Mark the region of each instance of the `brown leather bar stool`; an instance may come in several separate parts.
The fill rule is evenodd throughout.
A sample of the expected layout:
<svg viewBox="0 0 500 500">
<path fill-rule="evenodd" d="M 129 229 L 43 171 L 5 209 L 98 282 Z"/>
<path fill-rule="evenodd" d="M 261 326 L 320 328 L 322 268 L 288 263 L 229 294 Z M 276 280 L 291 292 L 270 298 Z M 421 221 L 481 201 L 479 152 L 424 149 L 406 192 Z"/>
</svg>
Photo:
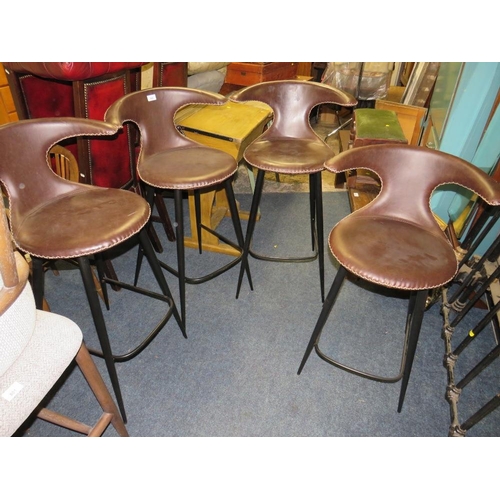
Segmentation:
<svg viewBox="0 0 500 500">
<path fill-rule="evenodd" d="M 152 87 L 187 87 L 188 71 L 188 62 L 154 62 L 152 69 Z M 169 241 L 175 241 L 175 233 L 163 198 L 159 192 L 155 194 L 154 200 L 158 215 L 152 215 L 151 220 L 161 223 L 164 229 L 166 235 Z M 158 247 L 161 252 L 161 244 L 157 239 L 155 248 Z M 140 89 L 142 85 L 138 85 L 136 90 Z M 139 143 L 139 137 L 136 142 Z"/>
<path fill-rule="evenodd" d="M 0 180 L 5 186 L 9 201 L 11 229 L 14 241 L 18 248 L 32 257 L 33 266 L 33 288 L 37 307 L 41 310 L 44 293 L 44 278 L 43 263 L 48 260 L 65 259 L 77 261 L 80 270 L 102 351 L 88 350 L 104 358 L 121 413 L 126 421 L 124 406 L 114 362 L 129 360 L 143 350 L 159 332 L 173 313 L 185 337 L 184 328 L 156 255 L 145 230 L 150 214 L 150 207 L 142 197 L 128 190 L 106 188 L 71 182 L 56 175 L 49 165 L 47 156 L 52 146 L 63 139 L 81 136 L 105 138 L 116 134 L 118 127 L 100 121 L 76 118 L 48 118 L 19 121 L 0 127 Z M 95 259 L 104 291 L 107 282 L 166 302 L 165 316 L 158 325 L 137 347 L 122 355 L 117 355 L 112 352 L 102 311 L 90 267 L 90 257 Z M 104 277 L 102 253 L 132 238 L 135 234 L 139 237 L 140 246 L 148 259 L 163 295 L 155 293 Z"/>
<path fill-rule="evenodd" d="M 457 272 L 458 266 L 457 258 L 452 245 L 440 228 L 430 208 L 430 199 L 435 187 L 445 184 L 453 184 L 467 188 L 492 205 L 500 205 L 500 185 L 477 167 L 459 158 L 437 151 L 415 146 L 386 144 L 365 146 L 347 151 L 325 162 L 325 169 L 335 173 L 356 169 L 366 169 L 375 173 L 381 179 L 381 192 L 373 201 L 344 218 L 331 231 L 329 237 L 330 250 L 341 266 L 328 294 L 298 370 L 300 374 L 313 348 L 321 358 L 335 366 L 362 377 L 383 382 L 395 382 L 402 379 L 398 410 L 401 411 L 410 375 L 429 290 L 442 286 L 451 280 Z M 335 360 L 321 351 L 319 343 L 322 330 L 329 316 L 343 282 L 348 273 L 382 287 L 406 291 L 410 294 L 404 346 L 400 372 L 397 377 L 382 377 L 349 367 Z"/>
<path fill-rule="evenodd" d="M 5 62 L 4 66 L 17 113 L 21 120 L 26 119 L 61 117 L 72 117 L 102 120 L 106 109 L 110 104 L 123 95 L 135 90 L 140 83 L 141 68 L 145 62 Z M 136 178 L 134 170 L 133 153 L 134 142 L 133 131 L 129 131 L 112 141 L 92 141 L 88 136 L 65 140 L 64 145 L 76 158 L 80 174 L 80 182 L 104 187 L 136 189 Z M 106 259 L 105 264 L 106 274 L 113 279 L 117 278 L 112 262 Z M 154 244 L 159 246 L 159 240 L 152 234 Z"/>
<path fill-rule="evenodd" d="M 28 280 L 29 266 L 25 259 L 14 248 L 3 206 L 0 206 L 0 392 L 0 437 L 12 436 L 33 413 L 39 418 L 89 436 L 101 436 L 110 423 L 120 436 L 129 436 L 124 423 L 112 398 L 83 341 L 82 331 L 76 324 L 67 318 L 48 312 L 36 310 L 33 294 Z M 92 426 L 77 421 L 59 413 L 39 406 L 69 365 L 75 360 L 101 407 L 103 412 Z"/>
<path fill-rule="evenodd" d="M 318 258 L 319 264 L 321 296 L 324 301 L 324 253 L 322 191 L 322 179 L 321 174 L 324 162 L 334 155 L 334 151 L 315 133 L 310 124 L 310 116 L 312 109 L 321 104 L 334 104 L 345 107 L 354 107 L 357 102 L 354 97 L 344 92 L 323 84 L 296 80 L 284 80 L 260 83 L 237 91 L 230 96 L 231 101 L 239 102 L 250 101 L 260 101 L 270 106 L 274 114 L 272 125 L 245 150 L 244 157 L 247 162 L 258 170 L 247 229 L 241 269 L 245 269 L 249 254 L 258 259 L 279 262 L 308 262 Z M 251 250 L 251 243 L 256 223 L 266 172 L 291 175 L 304 174 L 309 176 L 310 194 L 310 218 L 313 254 L 309 256 L 280 258 L 261 255 Z M 237 296 L 240 290 L 243 275 L 240 271 Z"/>
<path fill-rule="evenodd" d="M 148 202 L 153 205 L 155 192 L 160 191 L 172 190 L 174 194 L 177 259 L 177 270 L 161 261 L 161 266 L 179 278 L 180 306 L 182 319 L 185 325 L 186 314 L 185 293 L 186 284 L 200 284 L 216 277 L 233 267 L 241 261 L 241 254 L 211 273 L 195 278 L 186 276 L 183 217 L 183 194 L 189 191 L 194 191 L 199 247 L 201 253 L 202 229 L 214 234 L 237 250 L 243 249 L 244 239 L 232 185 L 233 177 L 237 170 L 237 163 L 231 155 L 223 151 L 202 145 L 181 134 L 174 125 L 174 115 L 181 107 L 194 104 L 207 105 L 222 105 L 227 100 L 221 95 L 198 90 L 178 87 L 164 87 L 139 91 L 125 96 L 116 101 L 106 112 L 105 120 L 118 126 L 129 121 L 135 123 L 140 130 L 141 146 L 137 167 L 138 177 L 145 183 Z M 201 223 L 200 191 L 204 189 L 212 190 L 221 185 L 225 188 L 230 213 L 237 240 L 236 244 L 210 228 Z M 251 277 L 246 263 L 247 275 L 251 286 Z"/>
</svg>

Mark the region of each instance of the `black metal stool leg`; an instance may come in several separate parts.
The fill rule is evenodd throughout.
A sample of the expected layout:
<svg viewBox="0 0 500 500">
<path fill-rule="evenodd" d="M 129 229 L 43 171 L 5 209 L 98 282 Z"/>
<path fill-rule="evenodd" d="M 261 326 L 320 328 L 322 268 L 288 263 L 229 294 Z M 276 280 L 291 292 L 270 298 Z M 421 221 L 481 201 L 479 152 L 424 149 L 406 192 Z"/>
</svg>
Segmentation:
<svg viewBox="0 0 500 500">
<path fill-rule="evenodd" d="M 175 190 L 174 193 L 175 215 L 175 223 L 174 223 L 176 234 L 178 274 L 178 278 L 180 298 L 180 304 L 182 324 L 186 326 L 186 316 L 185 293 L 186 288 L 185 259 L 184 237 L 183 216 L 183 194 L 181 190 Z"/>
<path fill-rule="evenodd" d="M 402 382 L 398 407 L 398 412 L 401 412 L 414 359 L 425 308 L 428 294 L 428 290 L 420 290 L 411 293 L 408 310 L 407 329 L 409 329 L 408 334 L 408 341 L 407 350 L 405 354 L 405 361 Z"/>
<path fill-rule="evenodd" d="M 141 266 L 142 266 L 143 255 L 143 251 L 141 247 L 140 247 L 138 251 L 136 263 L 134 279 L 134 286 L 137 286 L 139 278 Z"/>
<path fill-rule="evenodd" d="M 319 341 L 322 330 L 330 314 L 339 292 L 342 284 L 347 274 L 347 270 L 342 266 L 340 267 L 324 303 L 319 317 L 309 342 L 297 373 L 300 374 L 310 354 Z"/>
<path fill-rule="evenodd" d="M 105 362 L 111 382 L 123 420 L 126 424 L 126 415 L 122 396 L 112 352 L 106 327 L 102 311 L 92 275 L 89 258 L 87 257 L 78 257 L 79 267 L 90 308 L 96 330 L 102 350 Z"/>
<path fill-rule="evenodd" d="M 194 192 L 195 212 L 197 233 L 198 243 L 199 254 L 203 253 L 202 252 L 202 237 L 201 214 L 201 196 L 199 190 L 195 190 Z"/>
<path fill-rule="evenodd" d="M 315 210 L 316 232 L 317 245 L 320 280 L 320 286 L 322 302 L 325 300 L 325 283 L 324 274 L 325 270 L 324 257 L 324 234 L 323 211 L 322 186 L 322 178 L 321 171 L 312 175 L 313 179 L 312 186 L 314 193 L 314 199 L 315 201 L 314 206 Z"/>
<path fill-rule="evenodd" d="M 152 212 L 154 206 L 156 202 L 157 197 L 161 194 L 156 192 L 155 187 L 145 184 L 143 189 L 144 197 L 150 206 Z M 134 280 L 134 286 L 137 286 L 143 259 L 143 248 L 140 244 L 138 252 L 136 263 L 135 273 Z M 150 230 L 153 226 L 151 217 L 147 224 L 148 228 L 148 232 L 151 234 Z M 160 247 L 157 251 L 163 251 Z M 163 198 L 162 201 L 163 204 Z"/>
<path fill-rule="evenodd" d="M 229 178 L 224 182 L 225 190 L 228 201 L 230 213 L 238 244 L 243 252 L 244 246 L 244 237 L 242 229 L 239 215 L 233 188 L 233 179 Z M 250 272 L 248 260 L 247 258 L 245 271 L 246 269 L 247 276 L 249 283 L 250 289 L 253 290 L 253 285 Z"/>
<path fill-rule="evenodd" d="M 315 182 L 314 173 L 309 176 L 309 192 L 310 214 L 310 225 L 312 245 L 312 250 L 315 251 L 316 249 L 316 231 L 315 227 L 316 215 L 316 186 Z"/>
<path fill-rule="evenodd" d="M 248 256 L 252 238 L 256 223 L 259 206 L 263 188 L 265 172 L 263 170 L 259 170 L 257 175 L 251 207 L 243 250 L 240 271 L 237 288 L 236 298 L 238 299 L 243 278 L 243 274 L 248 267 Z"/>
<path fill-rule="evenodd" d="M 321 181 L 320 172 L 317 173 L 309 175 L 309 219 L 312 243 L 312 254 L 304 256 L 278 257 L 260 254 L 253 249 L 252 250 L 251 241 L 249 243 L 248 253 L 253 257 L 260 260 L 275 262 L 291 262 L 302 263 L 314 261 L 318 256 L 318 215 L 321 215 L 320 224 L 322 227 L 322 209 L 321 186 Z M 257 190 L 257 184 L 260 177 L 264 178 L 266 172 L 261 169 L 257 169 L 258 171 L 257 179 L 254 190 L 254 199 L 256 199 L 256 194 L 260 199 L 262 192 L 262 188 L 259 194 Z M 249 233 L 248 228 L 250 225 L 250 220 L 247 227 L 247 237 Z M 252 226 L 252 234 L 255 227 L 255 222 Z M 322 300 L 324 297 L 324 290 L 322 294 Z M 320 262 L 320 269 L 323 267 Z"/>
<path fill-rule="evenodd" d="M 164 295 L 172 298 L 173 306 L 173 314 L 185 338 L 187 338 L 184 324 L 176 306 L 159 262 L 151 242 L 144 228 L 139 234 L 140 243 L 157 281 Z"/>
<path fill-rule="evenodd" d="M 43 309 L 44 287 L 44 278 L 43 259 L 32 257 L 32 270 L 31 268 L 32 276 L 32 285 L 35 302 L 37 309 L 41 310 Z"/>
<path fill-rule="evenodd" d="M 107 292 L 107 284 L 105 278 L 105 267 L 102 255 L 98 254 L 100 255 L 95 255 L 95 259 L 99 282 L 102 292 L 102 296 L 107 310 L 110 310 L 108 293 Z"/>
<path fill-rule="evenodd" d="M 163 197 L 162 192 L 158 190 L 154 196 L 154 203 L 157 209 L 159 215 L 159 219 L 163 226 L 168 240 L 170 241 L 174 241 L 175 237 L 168 212 Z M 158 250 L 160 252 L 162 251 Z"/>
</svg>

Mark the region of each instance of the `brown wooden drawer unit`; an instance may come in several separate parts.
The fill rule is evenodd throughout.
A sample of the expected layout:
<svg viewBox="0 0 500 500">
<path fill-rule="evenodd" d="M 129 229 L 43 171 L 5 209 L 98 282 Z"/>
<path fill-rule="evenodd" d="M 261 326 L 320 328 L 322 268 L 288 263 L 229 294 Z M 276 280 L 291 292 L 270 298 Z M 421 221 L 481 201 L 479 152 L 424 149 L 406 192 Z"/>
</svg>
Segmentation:
<svg viewBox="0 0 500 500">
<path fill-rule="evenodd" d="M 297 63 L 293 62 L 267 62 L 263 63 L 233 62 L 228 65 L 226 74 L 225 83 L 235 85 L 248 86 L 262 82 L 278 80 L 295 79 L 297 75 Z"/>
</svg>

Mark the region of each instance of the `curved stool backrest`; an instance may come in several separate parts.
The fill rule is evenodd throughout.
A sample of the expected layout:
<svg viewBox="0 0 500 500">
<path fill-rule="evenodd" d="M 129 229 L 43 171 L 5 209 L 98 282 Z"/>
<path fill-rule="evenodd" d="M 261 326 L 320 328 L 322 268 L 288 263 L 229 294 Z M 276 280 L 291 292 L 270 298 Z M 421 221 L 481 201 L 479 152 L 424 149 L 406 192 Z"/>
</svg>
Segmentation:
<svg viewBox="0 0 500 500">
<path fill-rule="evenodd" d="M 351 107 L 355 106 L 357 102 L 355 98 L 347 93 L 324 84 L 313 82 L 306 82 L 298 80 L 287 80 L 260 83 L 240 90 L 230 96 L 230 100 L 235 102 L 254 101 L 264 102 L 272 108 L 274 115 L 272 124 L 264 133 L 260 139 L 276 137 L 318 138 L 311 126 L 309 118 L 313 108 L 321 104 L 335 104 L 340 106 Z"/>
<path fill-rule="evenodd" d="M 174 121 L 175 114 L 180 108 L 192 104 L 220 105 L 225 103 L 226 99 L 218 94 L 182 87 L 159 87 L 135 92 L 124 96 L 111 105 L 106 112 L 104 118 L 108 123 L 119 126 L 128 121 L 135 123 L 141 132 L 141 154 L 146 155 L 154 154 L 163 150 L 180 147 L 187 147 L 198 144 L 177 131 Z"/>
<path fill-rule="evenodd" d="M 467 188 L 492 205 L 500 205 L 500 184 L 496 183 L 484 172 L 462 159 L 445 153 L 416 146 L 385 144 L 351 149 L 325 162 L 326 170 L 336 173 L 359 168 L 372 171 L 381 179 L 381 189 L 379 195 L 369 204 L 352 213 L 349 217 L 358 217 L 372 215 L 380 215 L 402 219 L 424 227 L 431 231 L 438 231 L 442 234 L 430 207 L 431 194 L 439 185 L 454 184 Z"/>
<path fill-rule="evenodd" d="M 10 205 L 12 226 L 13 230 L 22 224 L 22 220 L 38 207 L 57 197 L 64 196 L 77 190 L 90 189 L 88 185 L 83 186 L 60 177 L 51 168 L 48 157 L 49 152 L 54 144 L 61 141 L 65 138 L 81 136 L 105 136 L 117 134 L 117 127 L 103 122 L 85 119 L 73 118 L 55 118 L 45 119 L 23 120 L 0 127 L 0 181 L 4 184 L 8 194 Z"/>
</svg>

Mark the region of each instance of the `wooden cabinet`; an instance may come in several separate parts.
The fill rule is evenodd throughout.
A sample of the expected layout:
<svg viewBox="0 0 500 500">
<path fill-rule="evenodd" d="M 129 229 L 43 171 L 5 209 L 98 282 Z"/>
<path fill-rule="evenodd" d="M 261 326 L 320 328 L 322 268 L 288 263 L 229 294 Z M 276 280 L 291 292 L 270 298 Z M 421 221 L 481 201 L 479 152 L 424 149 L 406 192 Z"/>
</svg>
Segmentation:
<svg viewBox="0 0 500 500">
<path fill-rule="evenodd" d="M 225 83 L 234 85 L 247 86 L 262 82 L 276 80 L 295 79 L 297 75 L 297 63 L 291 62 L 268 62 L 264 63 L 242 62 L 233 62 L 228 65 L 226 74 Z"/>
<path fill-rule="evenodd" d="M 7 123 L 12 122 L 18 121 L 18 116 L 16 111 L 15 106 L 9 86 L 3 65 L 0 62 L 0 125 Z"/>
<path fill-rule="evenodd" d="M 297 65 L 297 75 L 300 76 L 313 76 L 313 63 L 311 62 L 298 62 Z"/>
<path fill-rule="evenodd" d="M 427 112 L 427 108 L 383 100 L 377 100 L 375 104 L 375 109 L 380 109 L 394 111 L 396 114 L 400 125 L 409 145 L 419 145 L 422 132 Z"/>
</svg>

